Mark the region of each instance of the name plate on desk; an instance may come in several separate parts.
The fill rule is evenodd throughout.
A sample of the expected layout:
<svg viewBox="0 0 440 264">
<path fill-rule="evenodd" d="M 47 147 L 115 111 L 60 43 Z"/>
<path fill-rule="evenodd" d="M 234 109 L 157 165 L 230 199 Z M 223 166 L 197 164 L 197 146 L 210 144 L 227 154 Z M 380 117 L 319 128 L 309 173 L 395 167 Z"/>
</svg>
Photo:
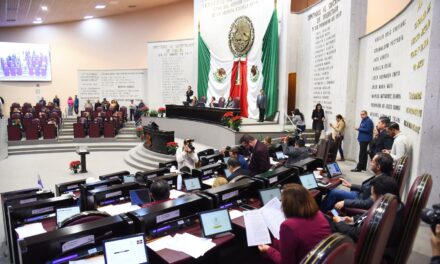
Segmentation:
<svg viewBox="0 0 440 264">
<path fill-rule="evenodd" d="M 69 190 L 78 188 L 79 186 L 80 185 L 77 184 L 68 186 L 67 187 L 66 189 Z"/>
<path fill-rule="evenodd" d="M 269 179 L 269 184 L 272 184 L 277 182 L 278 180 L 278 176 L 274 177 L 273 177 Z"/>
<path fill-rule="evenodd" d="M 148 174 L 147 179 L 151 179 L 158 176 L 157 175 L 157 174 L 151 174 L 153 175 L 149 175 Z"/>
<path fill-rule="evenodd" d="M 32 202 L 37 201 L 37 199 L 35 196 L 34 198 L 24 199 L 19 201 L 20 204 L 26 204 Z"/>
<path fill-rule="evenodd" d="M 206 170 L 205 172 L 204 170 L 204 175 L 207 175 L 212 174 L 213 171 L 211 170 Z"/>
<path fill-rule="evenodd" d="M 109 193 L 105 195 L 105 198 L 109 198 L 113 197 L 120 196 L 122 195 L 122 191 L 119 191 L 115 192 Z"/>
<path fill-rule="evenodd" d="M 90 235 L 68 241 L 62 245 L 62 252 L 63 252 L 88 244 L 93 243 L 95 242 L 94 237 L 94 235 Z"/>
<path fill-rule="evenodd" d="M 51 207 L 48 207 L 32 210 L 31 214 L 33 215 L 46 213 L 47 212 L 52 212 L 54 211 L 54 207 L 53 206 L 49 206 Z"/>
<path fill-rule="evenodd" d="M 222 195 L 222 201 L 223 201 L 227 200 L 231 198 L 239 195 L 239 191 L 237 190 L 234 191 L 229 193 L 227 193 Z"/>
<path fill-rule="evenodd" d="M 180 210 L 178 209 L 161 215 L 156 216 L 156 222 L 157 224 L 163 222 L 180 216 Z"/>
</svg>

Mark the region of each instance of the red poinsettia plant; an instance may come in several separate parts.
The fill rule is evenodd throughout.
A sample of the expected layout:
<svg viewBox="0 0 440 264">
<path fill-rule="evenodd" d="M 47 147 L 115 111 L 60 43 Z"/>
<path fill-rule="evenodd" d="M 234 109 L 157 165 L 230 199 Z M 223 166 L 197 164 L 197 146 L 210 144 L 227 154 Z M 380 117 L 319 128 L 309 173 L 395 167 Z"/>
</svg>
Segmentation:
<svg viewBox="0 0 440 264">
<path fill-rule="evenodd" d="M 137 126 L 136 129 L 136 133 L 137 137 L 142 138 L 142 137 L 144 133 L 143 127 L 141 126 Z"/>
<path fill-rule="evenodd" d="M 173 141 L 174 142 L 167 142 L 166 145 L 167 149 L 169 153 L 175 153 L 178 147 L 178 143 Z"/>
<path fill-rule="evenodd" d="M 81 162 L 78 160 L 74 161 L 71 161 L 69 166 L 70 170 L 78 170 L 80 165 L 81 165 Z"/>
<path fill-rule="evenodd" d="M 239 129 L 242 123 L 242 117 L 238 115 L 236 116 L 235 116 L 229 119 L 228 124 L 229 122 L 229 127 L 237 131 L 239 131 Z"/>
<path fill-rule="evenodd" d="M 157 110 L 159 111 L 157 112 L 162 114 L 166 112 L 166 108 L 165 107 L 161 107 Z"/>
<path fill-rule="evenodd" d="M 149 112 L 149 107 L 147 106 L 145 106 L 141 108 L 140 111 L 142 111 L 144 116 L 147 116 Z"/>
<path fill-rule="evenodd" d="M 229 126 L 229 121 L 234 115 L 234 113 L 230 111 L 229 111 L 227 112 L 223 115 L 223 116 L 221 120 L 222 124 L 226 126 Z"/>
</svg>

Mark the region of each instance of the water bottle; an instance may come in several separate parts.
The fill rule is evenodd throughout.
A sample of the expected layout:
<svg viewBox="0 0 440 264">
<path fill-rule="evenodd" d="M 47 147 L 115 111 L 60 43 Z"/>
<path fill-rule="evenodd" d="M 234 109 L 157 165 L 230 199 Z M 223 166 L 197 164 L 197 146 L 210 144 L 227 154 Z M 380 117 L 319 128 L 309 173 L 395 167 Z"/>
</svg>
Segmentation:
<svg viewBox="0 0 440 264">
<path fill-rule="evenodd" d="M 179 192 L 182 188 L 182 176 L 180 173 L 177 177 L 177 190 L 179 190 Z"/>
</svg>

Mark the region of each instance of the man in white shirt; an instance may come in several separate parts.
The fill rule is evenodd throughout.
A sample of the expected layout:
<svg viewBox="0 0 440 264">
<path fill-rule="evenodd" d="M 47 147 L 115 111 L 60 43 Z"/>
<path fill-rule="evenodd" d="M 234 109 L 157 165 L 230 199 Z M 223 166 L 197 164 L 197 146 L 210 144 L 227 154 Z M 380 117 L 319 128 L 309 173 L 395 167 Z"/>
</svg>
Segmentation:
<svg viewBox="0 0 440 264">
<path fill-rule="evenodd" d="M 195 165 L 198 160 L 197 154 L 194 152 L 194 148 L 192 144 L 193 140 L 191 139 L 185 139 L 184 142 L 184 146 L 180 149 L 177 150 L 176 155 L 176 159 L 178 164 L 178 168 L 179 170 L 184 167 L 189 167 L 187 168 L 194 169 Z"/>
<path fill-rule="evenodd" d="M 400 130 L 399 124 L 392 122 L 387 129 L 390 136 L 394 137 L 394 141 L 391 150 L 384 149 L 382 152 L 387 153 L 391 155 L 394 161 L 396 161 L 409 152 L 410 148 L 410 143 L 408 139 Z"/>
</svg>

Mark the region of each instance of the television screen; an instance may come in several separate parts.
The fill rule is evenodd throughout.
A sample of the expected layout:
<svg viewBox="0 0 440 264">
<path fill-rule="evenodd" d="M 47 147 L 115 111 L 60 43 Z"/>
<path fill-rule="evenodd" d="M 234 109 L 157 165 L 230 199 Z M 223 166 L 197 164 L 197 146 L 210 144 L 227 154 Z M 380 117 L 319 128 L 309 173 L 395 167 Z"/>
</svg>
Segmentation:
<svg viewBox="0 0 440 264">
<path fill-rule="evenodd" d="M 0 42 L 0 62 L 1 66 L 0 71 L 0 81 L 51 81 L 50 48 L 48 44 L 19 43 L 5 42 Z"/>
</svg>

